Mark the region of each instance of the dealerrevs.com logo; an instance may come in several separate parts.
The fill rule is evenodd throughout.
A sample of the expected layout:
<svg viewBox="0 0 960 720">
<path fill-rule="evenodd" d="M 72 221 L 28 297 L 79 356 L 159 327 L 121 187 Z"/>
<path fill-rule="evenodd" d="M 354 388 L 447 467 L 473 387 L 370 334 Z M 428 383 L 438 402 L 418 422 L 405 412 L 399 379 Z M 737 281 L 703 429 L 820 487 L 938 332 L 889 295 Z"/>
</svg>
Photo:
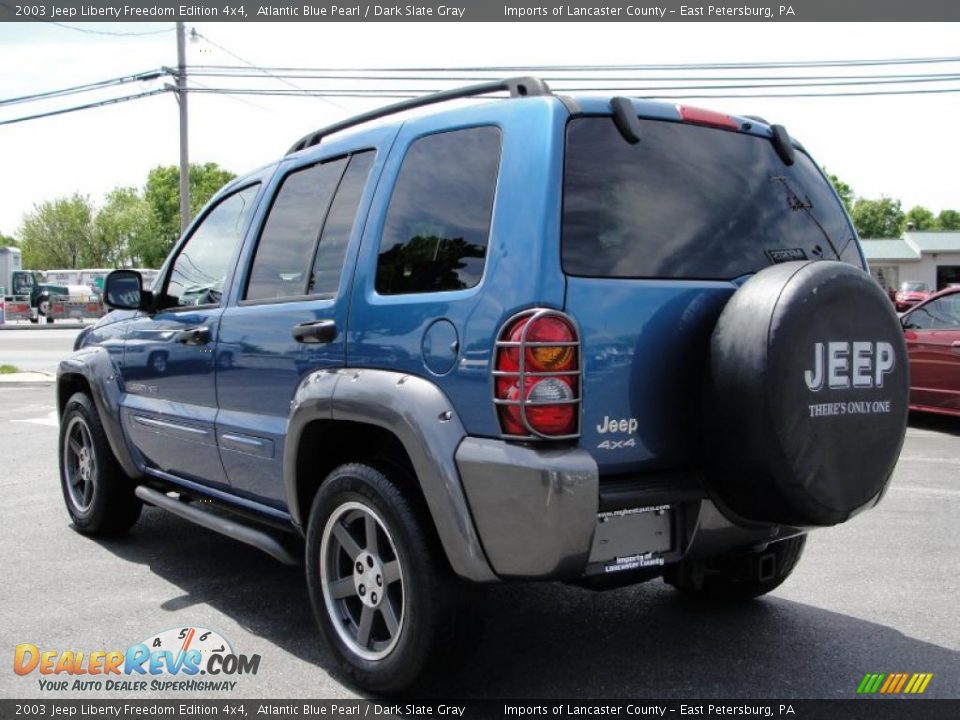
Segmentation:
<svg viewBox="0 0 960 720">
<path fill-rule="evenodd" d="M 37 679 L 40 691 L 106 691 L 110 692 L 177 691 L 232 692 L 238 684 L 237 676 L 257 675 L 262 656 L 237 654 L 223 637 L 214 631 L 198 627 L 184 627 L 163 631 L 130 646 L 125 650 L 63 650 L 42 648 L 30 643 L 17 644 L 14 654 L 14 672 L 21 676 L 40 675 Z"/>
</svg>

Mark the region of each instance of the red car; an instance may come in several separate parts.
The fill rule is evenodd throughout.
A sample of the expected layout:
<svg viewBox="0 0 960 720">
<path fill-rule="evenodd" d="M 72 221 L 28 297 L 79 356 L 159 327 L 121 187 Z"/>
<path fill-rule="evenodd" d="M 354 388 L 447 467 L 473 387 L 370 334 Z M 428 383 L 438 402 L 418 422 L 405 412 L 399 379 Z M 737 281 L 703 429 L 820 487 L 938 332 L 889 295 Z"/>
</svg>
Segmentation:
<svg viewBox="0 0 960 720">
<path fill-rule="evenodd" d="M 925 282 L 905 281 L 901 286 L 894 299 L 897 311 L 902 312 L 921 302 L 931 296 L 931 292 L 929 287 Z"/>
<path fill-rule="evenodd" d="M 931 296 L 901 316 L 909 355 L 911 383 L 910 408 L 915 410 L 960 416 L 960 287 L 950 287 Z"/>
</svg>

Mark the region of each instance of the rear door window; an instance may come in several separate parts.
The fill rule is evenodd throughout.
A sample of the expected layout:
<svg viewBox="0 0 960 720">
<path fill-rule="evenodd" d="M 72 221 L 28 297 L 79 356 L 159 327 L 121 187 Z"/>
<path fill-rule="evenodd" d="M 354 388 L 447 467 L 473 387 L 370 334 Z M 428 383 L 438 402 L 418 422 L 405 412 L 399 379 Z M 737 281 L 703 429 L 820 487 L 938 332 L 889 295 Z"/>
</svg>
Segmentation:
<svg viewBox="0 0 960 720">
<path fill-rule="evenodd" d="M 501 152 L 501 136 L 498 127 L 482 126 L 426 136 L 414 141 L 405 156 L 390 203 L 381 240 L 376 277 L 376 291 L 381 294 L 423 293 L 470 288 L 479 283 L 483 272 Z"/>
<path fill-rule="evenodd" d="M 641 119 L 642 139 L 635 146 L 625 142 L 608 116 L 571 119 L 567 127 L 562 224 L 562 262 L 567 274 L 592 277 L 733 279 L 776 263 L 794 259 L 838 259 L 862 266 L 850 224 L 830 186 L 807 155 L 798 150 L 794 165 L 787 167 L 777 155 L 770 141 L 751 135 L 674 122 Z"/>
<path fill-rule="evenodd" d="M 312 273 L 308 286 L 308 294 L 334 295 L 339 287 L 348 242 L 355 222 L 360 201 L 375 155 L 372 150 L 352 155 L 325 221 L 313 264 Z"/>
</svg>

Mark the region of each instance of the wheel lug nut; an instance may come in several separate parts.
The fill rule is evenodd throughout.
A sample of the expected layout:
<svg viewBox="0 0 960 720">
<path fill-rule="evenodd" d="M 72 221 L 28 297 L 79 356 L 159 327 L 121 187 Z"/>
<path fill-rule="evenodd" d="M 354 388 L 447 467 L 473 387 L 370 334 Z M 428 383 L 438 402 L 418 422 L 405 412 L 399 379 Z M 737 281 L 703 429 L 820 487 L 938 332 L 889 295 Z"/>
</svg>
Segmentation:
<svg viewBox="0 0 960 720">
<path fill-rule="evenodd" d="M 382 577 L 381 575 L 377 575 L 376 578 L 376 582 L 378 587 L 382 586 Z"/>
<path fill-rule="evenodd" d="M 362 596 L 366 594 L 366 590 L 365 586 L 361 584 L 358 589 L 360 595 Z"/>
<path fill-rule="evenodd" d="M 356 565 L 356 571 L 359 575 L 363 573 L 363 567 L 362 563 L 358 561 Z"/>
<path fill-rule="evenodd" d="M 377 595 L 375 592 L 371 594 L 371 601 L 374 603 L 378 602 L 377 601 Z"/>
<path fill-rule="evenodd" d="M 368 556 L 367 559 L 367 563 L 368 567 L 372 568 L 374 565 L 374 561 L 372 557 Z"/>
</svg>

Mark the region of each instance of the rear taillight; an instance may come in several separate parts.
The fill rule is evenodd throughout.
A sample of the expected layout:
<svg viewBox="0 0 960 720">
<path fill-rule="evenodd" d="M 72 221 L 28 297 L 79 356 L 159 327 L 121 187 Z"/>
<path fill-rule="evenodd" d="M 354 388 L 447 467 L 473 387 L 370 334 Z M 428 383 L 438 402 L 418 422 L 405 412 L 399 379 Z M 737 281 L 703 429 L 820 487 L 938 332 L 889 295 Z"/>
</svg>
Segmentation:
<svg viewBox="0 0 960 720">
<path fill-rule="evenodd" d="M 572 319 L 558 311 L 543 309 L 523 311 L 506 322 L 497 339 L 494 372 L 494 401 L 504 437 L 519 439 L 569 439 L 579 437 L 580 397 L 580 351 L 578 334 Z"/>
</svg>

